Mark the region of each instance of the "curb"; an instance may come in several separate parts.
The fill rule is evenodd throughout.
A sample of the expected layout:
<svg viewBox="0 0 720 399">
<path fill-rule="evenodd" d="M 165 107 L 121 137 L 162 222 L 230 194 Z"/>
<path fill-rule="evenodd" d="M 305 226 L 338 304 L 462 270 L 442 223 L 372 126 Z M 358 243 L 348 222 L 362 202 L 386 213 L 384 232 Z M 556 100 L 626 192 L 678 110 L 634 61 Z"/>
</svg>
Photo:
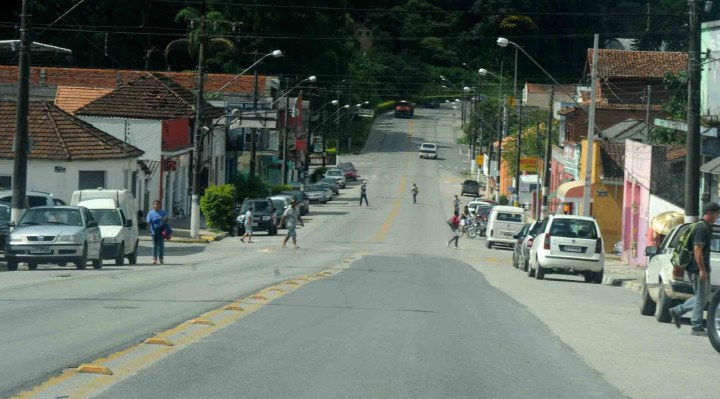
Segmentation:
<svg viewBox="0 0 720 399">
<path fill-rule="evenodd" d="M 213 234 L 207 235 L 200 235 L 200 237 L 196 239 L 188 238 L 190 237 L 173 237 L 169 242 L 180 243 L 205 244 L 216 241 L 219 241 L 228 236 L 227 231 L 222 233 Z M 147 236 L 138 237 L 140 241 L 152 241 L 151 237 Z"/>
<path fill-rule="evenodd" d="M 627 279 L 619 278 L 608 276 L 604 276 L 603 279 L 602 284 L 612 286 L 625 288 L 632 291 L 638 292 L 642 292 L 642 281 L 635 279 Z"/>
</svg>

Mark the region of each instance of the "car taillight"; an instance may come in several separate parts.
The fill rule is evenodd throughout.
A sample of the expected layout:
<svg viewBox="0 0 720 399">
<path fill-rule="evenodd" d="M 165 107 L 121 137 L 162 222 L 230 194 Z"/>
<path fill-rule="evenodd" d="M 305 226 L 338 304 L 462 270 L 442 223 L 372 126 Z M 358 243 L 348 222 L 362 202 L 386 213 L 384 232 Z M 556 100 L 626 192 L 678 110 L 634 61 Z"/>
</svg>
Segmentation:
<svg viewBox="0 0 720 399">
<path fill-rule="evenodd" d="M 673 267 L 673 277 L 678 280 L 683 280 L 685 275 L 685 271 L 683 268 Z"/>
<path fill-rule="evenodd" d="M 601 254 L 603 250 L 602 239 L 603 238 L 598 238 L 596 242 L 596 246 L 595 251 L 596 254 Z"/>
<path fill-rule="evenodd" d="M 551 248 L 551 235 L 548 233 L 545 234 L 545 239 L 543 247 L 544 250 L 550 250 Z"/>
<path fill-rule="evenodd" d="M 534 238 L 529 238 L 526 245 L 528 249 L 531 248 L 534 240 Z"/>
</svg>

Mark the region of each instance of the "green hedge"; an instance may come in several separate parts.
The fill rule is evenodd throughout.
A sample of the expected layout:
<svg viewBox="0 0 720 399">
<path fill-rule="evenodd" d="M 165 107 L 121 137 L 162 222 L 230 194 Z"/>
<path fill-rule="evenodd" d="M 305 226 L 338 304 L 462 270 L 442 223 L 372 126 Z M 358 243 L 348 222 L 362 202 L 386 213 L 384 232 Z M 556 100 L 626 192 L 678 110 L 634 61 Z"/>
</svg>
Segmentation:
<svg viewBox="0 0 720 399">
<path fill-rule="evenodd" d="M 224 231 L 230 231 L 233 227 L 235 223 L 235 208 L 236 198 L 235 187 L 229 184 L 218 186 L 211 186 L 206 189 L 204 194 L 200 199 L 200 208 L 208 226 Z"/>
</svg>

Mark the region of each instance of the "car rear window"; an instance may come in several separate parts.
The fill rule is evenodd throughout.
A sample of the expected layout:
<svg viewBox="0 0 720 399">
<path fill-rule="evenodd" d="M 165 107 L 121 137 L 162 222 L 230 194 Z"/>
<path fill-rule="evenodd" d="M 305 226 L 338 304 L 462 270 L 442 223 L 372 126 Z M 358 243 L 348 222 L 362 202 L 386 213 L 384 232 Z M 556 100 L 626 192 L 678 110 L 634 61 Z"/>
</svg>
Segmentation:
<svg viewBox="0 0 720 399">
<path fill-rule="evenodd" d="M 549 232 L 551 236 L 571 238 L 593 239 L 597 239 L 598 237 L 597 231 L 594 222 L 589 220 L 569 219 L 555 219 L 551 225 Z"/>
<path fill-rule="evenodd" d="M 248 211 L 250 205 L 254 206 L 254 211 L 256 212 L 260 212 L 267 211 L 269 207 L 268 202 L 264 201 L 247 201 L 243 204 L 241 212 L 242 211 L 244 213 Z"/>
<path fill-rule="evenodd" d="M 497 215 L 497 221 L 516 222 L 522 222 L 522 215 L 518 213 L 499 212 Z"/>
</svg>

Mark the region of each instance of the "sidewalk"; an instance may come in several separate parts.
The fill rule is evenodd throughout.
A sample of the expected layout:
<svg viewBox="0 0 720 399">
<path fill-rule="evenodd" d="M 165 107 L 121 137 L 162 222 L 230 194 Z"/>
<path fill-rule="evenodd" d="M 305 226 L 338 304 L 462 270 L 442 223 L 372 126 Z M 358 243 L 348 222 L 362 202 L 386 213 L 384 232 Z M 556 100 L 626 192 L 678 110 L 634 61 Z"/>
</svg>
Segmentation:
<svg viewBox="0 0 720 399">
<path fill-rule="evenodd" d="M 625 261 L 620 259 L 617 255 L 606 255 L 605 269 L 604 270 L 603 284 L 607 285 L 623 287 L 633 291 L 640 292 L 642 289 L 642 280 L 644 277 L 645 268 L 633 266 L 629 266 Z"/>
<path fill-rule="evenodd" d="M 173 236 L 170 242 L 177 243 L 208 243 L 214 241 L 218 241 L 228 236 L 228 232 L 220 232 L 209 229 L 206 225 L 204 219 L 201 214 L 200 223 L 199 238 L 195 239 L 190 238 L 190 218 L 189 216 L 183 219 L 176 219 L 168 218 L 168 223 L 171 227 L 173 231 Z M 139 240 L 142 241 L 153 241 L 152 240 L 147 229 L 139 229 Z"/>
</svg>

